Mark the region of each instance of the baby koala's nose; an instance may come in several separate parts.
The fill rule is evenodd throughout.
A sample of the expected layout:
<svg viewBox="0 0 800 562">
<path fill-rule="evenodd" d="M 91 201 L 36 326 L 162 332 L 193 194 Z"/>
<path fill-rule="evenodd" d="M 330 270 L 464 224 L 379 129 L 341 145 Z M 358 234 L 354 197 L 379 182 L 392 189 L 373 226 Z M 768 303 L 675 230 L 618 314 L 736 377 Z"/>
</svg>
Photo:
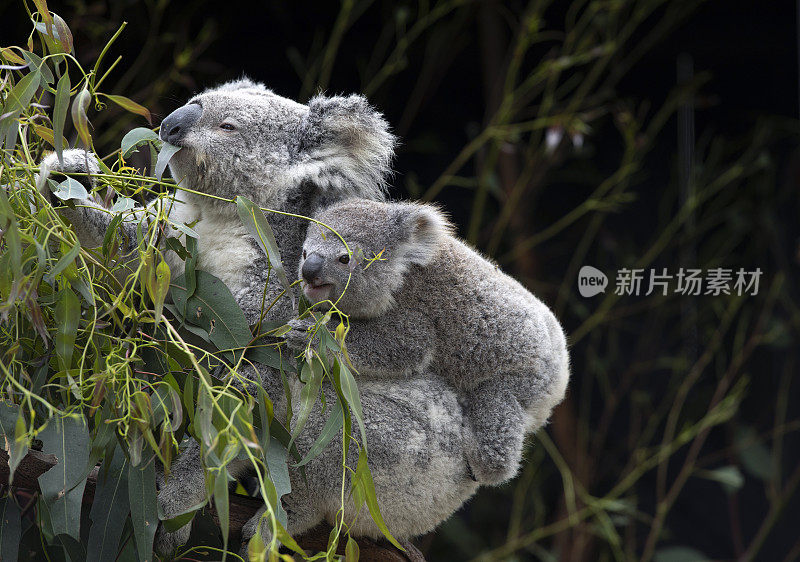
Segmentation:
<svg viewBox="0 0 800 562">
<path fill-rule="evenodd" d="M 302 277 L 309 283 L 314 284 L 318 284 L 319 278 L 323 268 L 324 262 L 323 257 L 316 253 L 311 253 L 305 260 L 301 269 Z"/>
</svg>

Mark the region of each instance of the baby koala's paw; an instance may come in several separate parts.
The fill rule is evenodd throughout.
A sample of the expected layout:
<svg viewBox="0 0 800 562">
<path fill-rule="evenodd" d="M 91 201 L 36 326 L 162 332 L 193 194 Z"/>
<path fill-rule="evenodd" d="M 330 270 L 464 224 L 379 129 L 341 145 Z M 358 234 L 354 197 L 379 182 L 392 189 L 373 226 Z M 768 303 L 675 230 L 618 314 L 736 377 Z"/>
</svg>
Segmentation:
<svg viewBox="0 0 800 562">
<path fill-rule="evenodd" d="M 310 316 L 309 317 L 292 319 L 288 323 L 290 330 L 283 335 L 283 337 L 290 349 L 300 352 L 305 350 L 308 344 L 310 338 L 312 346 L 316 346 L 319 340 L 319 336 L 311 333 L 314 329 L 316 325 L 316 320 Z"/>
</svg>

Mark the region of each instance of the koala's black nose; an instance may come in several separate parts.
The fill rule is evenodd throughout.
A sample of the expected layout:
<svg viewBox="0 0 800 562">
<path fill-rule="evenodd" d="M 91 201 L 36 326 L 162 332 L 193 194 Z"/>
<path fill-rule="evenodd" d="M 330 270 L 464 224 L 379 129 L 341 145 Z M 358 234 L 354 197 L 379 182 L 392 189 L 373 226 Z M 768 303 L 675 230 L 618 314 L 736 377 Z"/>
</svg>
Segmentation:
<svg viewBox="0 0 800 562">
<path fill-rule="evenodd" d="M 202 108 L 199 104 L 193 103 L 179 108 L 167 116 L 162 122 L 160 130 L 160 138 L 169 144 L 178 145 L 185 136 L 190 127 L 199 120 L 202 113 Z"/>
<path fill-rule="evenodd" d="M 323 268 L 324 262 L 323 257 L 316 253 L 312 253 L 307 257 L 302 266 L 301 273 L 304 279 L 308 282 L 313 283 L 318 279 Z"/>
</svg>

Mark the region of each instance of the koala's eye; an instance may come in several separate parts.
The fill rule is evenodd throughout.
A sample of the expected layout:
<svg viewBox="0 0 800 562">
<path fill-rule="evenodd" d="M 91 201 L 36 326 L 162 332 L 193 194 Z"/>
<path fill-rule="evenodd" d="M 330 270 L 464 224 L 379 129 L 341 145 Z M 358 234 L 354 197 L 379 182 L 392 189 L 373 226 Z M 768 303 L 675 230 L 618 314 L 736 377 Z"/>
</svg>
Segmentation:
<svg viewBox="0 0 800 562">
<path fill-rule="evenodd" d="M 303 260 L 304 259 L 306 259 L 307 255 L 305 248 L 302 253 Z"/>
<path fill-rule="evenodd" d="M 220 126 L 221 129 L 232 131 L 236 129 L 237 128 L 233 125 L 229 123 L 222 123 Z"/>
<path fill-rule="evenodd" d="M 350 258 L 348 254 L 342 254 L 338 259 L 340 263 L 344 264 L 348 264 L 350 260 Z"/>
</svg>

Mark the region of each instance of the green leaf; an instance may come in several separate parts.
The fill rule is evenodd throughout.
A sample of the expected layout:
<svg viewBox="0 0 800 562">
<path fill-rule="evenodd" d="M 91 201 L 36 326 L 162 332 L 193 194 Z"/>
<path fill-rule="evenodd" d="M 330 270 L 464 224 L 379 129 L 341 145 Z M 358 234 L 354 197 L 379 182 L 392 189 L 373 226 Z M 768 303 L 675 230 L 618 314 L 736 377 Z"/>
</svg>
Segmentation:
<svg viewBox="0 0 800 562">
<path fill-rule="evenodd" d="M 147 287 L 148 292 L 155 306 L 155 322 L 158 323 L 160 321 L 165 298 L 169 290 L 170 280 L 171 276 L 169 266 L 162 258 L 155 269 L 154 275 L 150 277 Z"/>
<path fill-rule="evenodd" d="M 70 264 L 74 262 L 80 251 L 80 243 L 76 240 L 75 245 L 70 248 L 67 252 L 63 254 L 51 271 L 50 271 L 43 277 L 44 281 L 50 284 L 53 284 L 56 276 L 64 271 Z"/>
<path fill-rule="evenodd" d="M 137 147 L 148 142 L 160 142 L 157 134 L 149 128 L 140 127 L 132 130 L 125 134 L 121 143 L 121 154 L 123 158 L 128 158 Z"/>
<path fill-rule="evenodd" d="M 123 197 L 119 197 L 111 207 L 111 213 L 120 213 L 134 209 L 136 205 L 135 201 L 132 199 Z"/>
<path fill-rule="evenodd" d="M 355 416 L 359 427 L 362 439 L 361 444 L 365 451 L 367 450 L 366 430 L 363 418 L 363 412 L 360 400 L 360 396 L 356 382 L 353 376 L 346 365 L 337 359 L 334 364 L 333 371 L 335 380 L 339 382 L 342 394 L 347 401 L 351 410 Z"/>
<path fill-rule="evenodd" d="M 90 514 L 92 522 L 88 538 L 87 557 L 87 562 L 100 562 L 116 559 L 119 543 L 130 508 L 128 493 L 128 461 L 121 448 L 117 447 L 112 459 L 105 459 L 98 476 L 97 487 Z"/>
<path fill-rule="evenodd" d="M 104 94 L 105 96 L 124 109 L 129 112 L 143 116 L 151 125 L 152 121 L 151 115 L 148 109 L 124 96 L 118 95 L 112 95 Z"/>
<path fill-rule="evenodd" d="M 186 299 L 187 290 L 184 275 L 179 276 L 171 285 L 171 295 L 177 311 L 187 311 L 184 320 L 207 331 L 212 342 L 218 349 L 223 350 L 247 347 L 252 337 L 247 320 L 230 291 L 222 281 L 211 274 L 203 271 L 196 271 L 197 286 L 194 295 Z"/>
<path fill-rule="evenodd" d="M 214 505 L 216 509 L 223 540 L 223 547 L 226 551 L 229 535 L 229 525 L 230 521 L 229 516 L 228 477 L 226 469 L 223 467 L 216 474 L 214 485 Z"/>
<path fill-rule="evenodd" d="M 349 535 L 345 550 L 345 558 L 346 562 L 358 562 L 360 553 L 358 543 Z"/>
<path fill-rule="evenodd" d="M 17 82 L 7 95 L 3 110 L 4 114 L 21 111 L 28 107 L 30 102 L 40 85 L 41 75 L 40 71 L 37 69 L 30 72 Z M 15 117 L 8 116 L 3 119 L 14 119 Z"/>
<path fill-rule="evenodd" d="M 744 483 L 744 477 L 737 466 L 730 465 L 711 470 L 698 470 L 696 475 L 719 482 L 727 493 L 732 493 L 741 488 Z"/>
<path fill-rule="evenodd" d="M 71 87 L 69 75 L 65 72 L 58 81 L 55 98 L 53 116 L 54 146 L 59 161 L 63 166 L 63 135 L 66 119 L 67 109 L 69 104 Z"/>
<path fill-rule="evenodd" d="M 85 420 L 81 418 L 71 416 L 63 418 L 52 418 L 44 429 L 39 435 L 43 443 L 43 452 L 56 455 L 59 464 L 37 478 L 43 498 L 48 507 L 53 534 L 66 534 L 79 541 L 80 535 L 80 514 L 89 454 L 89 435 Z"/>
<path fill-rule="evenodd" d="M 80 182 L 73 178 L 68 177 L 57 185 L 52 191 L 55 196 L 61 200 L 84 199 L 88 199 L 88 193 L 85 187 Z"/>
<path fill-rule="evenodd" d="M 358 489 L 360 498 L 366 501 L 370 515 L 387 540 L 400 550 L 405 550 L 390 533 L 383 519 L 378 505 L 371 473 L 367 463 L 367 456 L 365 448 L 359 449 L 359 456 L 356 470 L 353 478 L 354 498 L 356 498 L 356 489 Z M 360 507 L 360 503 L 356 503 L 356 507 Z"/>
<path fill-rule="evenodd" d="M 310 363 L 306 362 L 303 364 L 301 372 L 301 379 L 304 383 L 300 393 L 300 410 L 297 415 L 292 432 L 292 443 L 304 428 L 311 412 L 317 402 L 318 397 L 323 374 L 323 367 L 318 357 L 315 356 Z"/>
<path fill-rule="evenodd" d="M 87 149 L 91 148 L 91 136 L 89 128 L 89 120 L 86 112 L 91 99 L 91 93 L 84 87 L 76 96 L 72 103 L 71 113 L 73 124 L 78 133 L 79 138 L 83 144 Z"/>
<path fill-rule="evenodd" d="M 25 436 L 26 429 L 23 415 L 19 407 L 8 402 L 0 402 L 0 434 L 2 434 L 2 441 L 0 441 L 8 444 L 9 461 L 9 484 L 12 484 L 15 471 L 22 459 L 27 455 L 29 444 Z"/>
<path fill-rule="evenodd" d="M 186 376 L 183 392 L 183 403 L 189 419 L 194 421 L 194 406 L 196 398 L 194 390 L 194 377 L 191 373 Z"/>
<path fill-rule="evenodd" d="M 18 127 L 17 120 L 23 111 L 29 104 L 40 85 L 42 75 L 38 70 L 34 70 L 21 79 L 11 90 L 6 97 L 5 104 L 2 110 L 4 117 L 0 118 L 0 138 L 4 139 L 4 144 L 0 142 L 1 149 L 4 145 L 7 150 L 13 150 L 17 141 Z"/>
<path fill-rule="evenodd" d="M 170 533 L 178 530 L 190 523 L 200 509 L 204 507 L 206 503 L 205 496 L 201 503 L 191 506 L 187 510 L 168 519 L 162 519 L 162 524 L 165 530 Z"/>
<path fill-rule="evenodd" d="M 166 168 L 168 163 L 174 154 L 182 148 L 168 143 L 164 142 L 159 153 L 154 172 L 156 179 L 160 181 Z"/>
<path fill-rule="evenodd" d="M 20 545 L 21 533 L 21 510 L 11 495 L 0 499 L 0 559 L 4 562 L 16 562 Z"/>
<path fill-rule="evenodd" d="M 55 348 L 59 364 L 60 370 L 66 370 L 71 367 L 71 363 L 80 315 L 81 308 L 78 298 L 72 290 L 68 288 L 64 288 L 60 293 L 55 312 L 57 331 L 55 341 Z"/>
<path fill-rule="evenodd" d="M 279 499 L 292 491 L 288 468 L 288 450 L 276 440 L 271 440 L 265 456 L 271 482 L 274 486 L 275 498 L 276 502 L 272 507 L 277 510 L 278 519 L 284 527 L 287 523 L 287 515 Z"/>
<path fill-rule="evenodd" d="M 765 481 L 769 481 L 773 478 L 775 473 L 773 463 L 773 457 L 766 445 L 760 439 L 756 431 L 753 427 L 742 427 L 737 430 L 734 441 L 743 467 L 749 474 Z"/>
<path fill-rule="evenodd" d="M 190 256 L 185 260 L 184 269 L 184 277 L 186 285 L 186 297 L 187 299 L 193 296 L 195 292 L 197 284 L 197 280 L 195 270 L 198 256 L 197 249 L 197 236 L 191 236 L 187 235 L 186 242 L 186 250 Z"/>
<path fill-rule="evenodd" d="M 303 466 L 318 456 L 325 448 L 328 444 L 339 432 L 343 426 L 344 416 L 344 412 L 341 404 L 338 400 L 332 408 L 332 411 L 325 425 L 314 443 L 304 458 L 300 462 L 295 465 L 296 467 Z"/>
<path fill-rule="evenodd" d="M 119 214 L 114 216 L 109 224 L 105 234 L 102 246 L 102 254 L 107 257 L 110 257 L 111 243 L 113 240 L 119 226 L 123 219 L 123 215 Z"/>
<path fill-rule="evenodd" d="M 293 309 L 295 305 L 294 294 L 282 263 L 278 246 L 273 231 L 261 209 L 248 199 L 241 196 L 236 197 L 237 210 L 242 223 L 257 242 L 267 257 L 272 268 L 277 274 L 282 285 L 291 299 Z"/>
<path fill-rule="evenodd" d="M 270 436 L 278 440 L 279 443 L 289 450 L 295 460 L 300 461 L 301 457 L 295 444 L 291 444 L 291 436 L 285 427 L 277 419 L 273 418 L 269 428 Z"/>
</svg>

